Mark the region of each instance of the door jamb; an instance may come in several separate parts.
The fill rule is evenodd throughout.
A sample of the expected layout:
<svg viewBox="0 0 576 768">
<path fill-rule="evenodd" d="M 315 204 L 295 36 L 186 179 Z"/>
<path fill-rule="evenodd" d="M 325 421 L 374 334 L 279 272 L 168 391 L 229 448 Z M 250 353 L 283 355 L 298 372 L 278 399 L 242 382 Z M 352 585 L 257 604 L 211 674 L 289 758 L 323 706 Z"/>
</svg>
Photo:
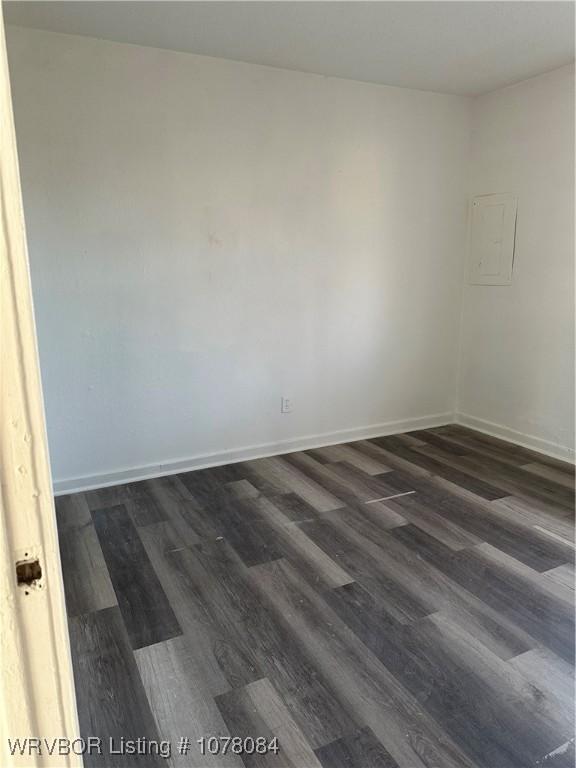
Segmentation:
<svg viewBox="0 0 576 768">
<path fill-rule="evenodd" d="M 0 765 L 5 766 L 54 766 L 69 768 L 83 765 L 78 755 L 47 754 L 46 745 L 40 747 L 41 753 L 27 751 L 31 743 L 25 742 L 24 755 L 12 755 L 8 740 L 34 738 L 51 740 L 55 738 L 76 739 L 79 733 L 59 549 L 46 435 L 16 144 L 2 11 L 0 6 L 0 658 Z"/>
</svg>

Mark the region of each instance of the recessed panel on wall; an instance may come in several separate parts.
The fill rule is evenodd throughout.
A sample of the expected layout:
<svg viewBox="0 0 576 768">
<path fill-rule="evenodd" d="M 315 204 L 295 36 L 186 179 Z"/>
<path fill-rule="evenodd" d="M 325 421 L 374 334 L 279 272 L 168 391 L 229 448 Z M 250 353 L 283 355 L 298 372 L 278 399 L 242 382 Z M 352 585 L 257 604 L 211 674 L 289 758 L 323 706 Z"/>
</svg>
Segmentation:
<svg viewBox="0 0 576 768">
<path fill-rule="evenodd" d="M 517 198 L 510 194 L 491 194 L 475 197 L 472 201 L 470 215 L 469 272 L 469 283 L 483 285 L 511 285 L 513 267 L 517 204 Z"/>
</svg>

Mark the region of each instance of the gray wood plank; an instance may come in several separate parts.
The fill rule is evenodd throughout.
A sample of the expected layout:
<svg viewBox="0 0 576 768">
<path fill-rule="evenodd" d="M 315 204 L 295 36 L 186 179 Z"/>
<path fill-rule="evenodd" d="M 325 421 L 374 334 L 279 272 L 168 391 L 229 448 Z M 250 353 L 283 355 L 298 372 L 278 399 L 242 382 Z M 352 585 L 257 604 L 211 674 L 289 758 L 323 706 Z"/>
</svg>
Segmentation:
<svg viewBox="0 0 576 768">
<path fill-rule="evenodd" d="M 348 735 L 317 750 L 316 754 L 324 768 L 350 768 L 350 766 L 361 766 L 365 768 L 397 768 L 398 764 L 384 748 L 374 735 L 370 728 L 364 728 L 353 734 Z"/>
<path fill-rule="evenodd" d="M 382 462 L 359 451 L 349 445 L 339 445 L 331 446 L 310 451 L 308 453 L 317 459 L 325 463 L 339 463 L 344 462 L 355 467 L 364 473 L 370 475 L 378 475 L 385 472 L 390 471 L 390 468 Z"/>
<path fill-rule="evenodd" d="M 294 493 L 287 493 L 289 494 L 275 495 L 268 496 L 269 500 L 291 521 L 296 522 L 318 518 L 319 514 L 311 505 L 304 501 L 301 497 Z"/>
<path fill-rule="evenodd" d="M 285 561 L 279 560 L 255 567 L 250 572 L 258 589 L 267 597 L 269 603 L 297 637 L 306 650 L 333 685 L 339 697 L 355 715 L 359 723 L 367 725 L 396 761 L 401 768 L 418 768 L 434 762 L 447 768 L 462 768 L 474 765 L 425 712 L 417 701 L 385 668 L 373 654 L 343 623 L 322 599 L 303 582 Z"/>
<path fill-rule="evenodd" d="M 227 484 L 221 484 L 211 470 L 191 472 L 181 476 L 182 481 L 203 510 L 196 516 L 204 519 L 206 531 L 204 537 L 215 538 L 223 537 L 230 543 L 246 565 L 253 565 L 278 558 L 281 554 L 276 546 L 274 535 L 265 524 L 265 520 L 251 501 L 250 497 L 239 498 L 237 492 Z M 218 533 L 216 537 L 208 535 L 211 529 Z M 254 523 L 263 523 L 255 526 Z"/>
<path fill-rule="evenodd" d="M 202 605 L 205 617 L 205 625 L 209 624 L 215 654 L 224 673 L 231 686 L 237 688 L 267 676 L 280 693 L 311 745 L 317 747 L 338 737 L 354 726 L 318 670 L 310 663 L 290 634 L 262 603 L 254 589 L 247 570 L 233 550 L 224 541 L 196 548 L 193 552 L 175 552 L 172 557 L 187 585 Z"/>
<path fill-rule="evenodd" d="M 102 754 L 84 755 L 84 766 L 104 766 L 108 768 L 119 768 L 138 765 L 159 766 L 164 762 L 162 758 L 149 757 L 144 760 L 138 755 L 110 755 L 110 738 L 118 749 L 121 739 L 130 740 L 142 738 L 159 740 L 159 736 L 133 655 L 118 606 L 71 618 L 69 623 L 77 702 L 81 734 L 86 738 L 93 736 L 102 738 Z"/>
<path fill-rule="evenodd" d="M 415 448 L 415 453 L 426 457 L 427 464 L 435 463 L 444 467 L 437 472 L 446 476 L 446 468 L 455 473 L 463 473 L 471 477 L 479 484 L 488 484 L 492 487 L 502 489 L 501 493 L 491 496 L 482 492 L 477 493 L 488 500 L 512 494 L 528 495 L 534 498 L 544 500 L 570 510 L 573 506 L 574 493 L 571 489 L 557 484 L 543 477 L 538 477 L 519 467 L 504 465 L 497 460 L 487 456 L 454 456 L 434 447 Z M 473 490 L 472 482 L 469 488 Z M 461 483 L 466 487 L 466 483 Z"/>
<path fill-rule="evenodd" d="M 574 465 L 532 450 L 474 430 L 460 425 L 453 424 L 437 428 L 434 431 L 443 435 L 448 434 L 451 440 L 456 440 L 471 447 L 473 452 L 477 454 L 483 454 L 503 460 L 513 457 L 523 464 L 535 461 L 558 469 L 574 477 L 575 471 Z"/>
<path fill-rule="evenodd" d="M 260 498 L 252 502 L 269 522 L 275 530 L 277 538 L 277 549 L 281 550 L 284 555 L 295 560 L 296 565 L 307 570 L 313 583 L 321 582 L 328 588 L 336 587 L 352 582 L 353 578 L 308 537 L 302 529 L 296 525 L 287 517 L 269 500 L 265 498 Z"/>
<path fill-rule="evenodd" d="M 83 493 L 78 493 L 74 494 L 55 497 L 55 506 L 58 529 L 61 534 L 70 528 L 79 528 L 92 523 L 89 506 Z"/>
<path fill-rule="evenodd" d="M 124 506 L 120 505 L 115 507 L 93 511 L 92 516 L 118 602 L 133 649 L 137 649 L 181 634 L 181 629 L 138 535 L 137 531 Z"/>
<path fill-rule="evenodd" d="M 545 579 L 521 564 L 492 547 L 484 548 L 484 545 L 455 553 L 413 526 L 404 526 L 391 532 L 421 556 L 532 637 L 570 663 L 574 662 L 574 613 L 572 604 L 565 601 L 560 593 L 561 588 L 554 585 L 548 586 Z"/>
<path fill-rule="evenodd" d="M 458 528 L 476 538 L 469 543 L 488 542 L 533 568 L 542 571 L 570 561 L 573 557 L 573 550 L 563 542 L 552 538 L 533 526 L 527 526 L 521 521 L 517 521 L 492 504 L 478 503 L 443 492 L 439 492 L 424 480 L 420 482 L 416 499 L 411 496 L 401 497 L 391 500 L 390 505 L 401 513 L 407 508 L 423 502 L 440 516 Z M 416 519 L 416 524 L 420 526 L 420 522 Z"/>
<path fill-rule="evenodd" d="M 523 498 L 508 496 L 491 503 L 491 511 L 499 514 L 518 524 L 524 524 L 538 529 L 562 540 L 567 544 L 573 547 L 575 530 L 574 525 L 574 515 L 558 515 L 558 510 L 548 508 L 540 502 L 535 503 Z"/>
<path fill-rule="evenodd" d="M 186 551 L 190 553 L 194 550 L 183 545 L 171 523 L 160 523 L 139 529 L 143 544 L 163 587 L 189 645 L 195 649 L 198 659 L 201 660 L 202 686 L 214 696 L 229 690 L 230 685 L 224 671 L 229 669 L 236 654 L 228 653 L 226 643 L 216 632 L 214 624 L 206 610 L 194 584 L 185 572 L 186 559 L 183 566 L 170 555 L 175 552 Z"/>
<path fill-rule="evenodd" d="M 557 567 L 543 573 L 543 576 L 553 581 L 559 585 L 574 592 L 575 588 L 575 578 L 574 563 L 569 563 Z"/>
<path fill-rule="evenodd" d="M 564 487 L 574 491 L 574 476 L 565 471 L 537 462 L 522 465 L 522 469 L 538 476 L 544 478 Z"/>
<path fill-rule="evenodd" d="M 340 473 L 331 465 L 322 464 L 307 453 L 292 453 L 285 460 L 296 470 L 306 475 L 310 480 L 319 484 L 328 489 L 332 495 L 340 500 L 340 507 L 377 499 L 383 494 L 369 485 L 370 476 L 358 477 L 353 480 L 341 477 Z"/>
<path fill-rule="evenodd" d="M 411 477 L 424 477 L 429 478 L 434 475 L 431 471 L 404 458 L 370 440 L 364 440 L 351 443 L 354 448 L 366 455 L 381 461 L 391 468 L 402 471 Z"/>
<path fill-rule="evenodd" d="M 494 485 L 483 476 L 479 477 L 474 466 L 463 469 L 457 459 L 465 459 L 428 447 L 416 447 L 410 448 L 404 445 L 394 437 L 375 438 L 374 443 L 413 463 L 422 467 L 437 475 L 465 488 L 480 497 L 490 500 L 496 499 L 507 495 L 506 491 Z"/>
<path fill-rule="evenodd" d="M 295 493 L 303 499 L 319 512 L 324 512 L 343 507 L 342 501 L 301 471 L 291 461 L 293 454 L 280 458 L 269 458 L 247 463 L 250 468 L 269 482 L 274 484 L 277 493 Z"/>
<path fill-rule="evenodd" d="M 269 680 L 262 679 L 218 697 L 216 701 L 228 725 L 233 736 L 240 738 L 264 738 L 268 743 L 277 738 L 278 752 L 245 754 L 242 759 L 247 767 L 258 766 L 265 768 L 298 768 L 302 766 L 309 768 L 321 768 L 320 764 L 303 734 Z"/>
<path fill-rule="evenodd" d="M 480 543 L 482 539 L 469 530 L 458 525 L 458 521 L 446 517 L 443 513 L 443 507 L 439 497 L 425 492 L 420 492 L 413 495 L 399 497 L 383 502 L 389 509 L 400 515 L 407 521 L 417 526 L 452 549 L 457 550 Z"/>
<path fill-rule="evenodd" d="M 397 537 L 374 531 L 367 540 L 364 532 L 346 531 L 346 527 L 340 526 L 341 531 L 357 549 L 372 557 L 391 584 L 397 584 L 397 593 L 403 593 L 417 601 L 429 615 L 439 613 L 461 623 L 489 649 L 501 658 L 506 659 L 534 647 L 534 641 L 530 636 L 451 579 L 422 559 L 414 559 L 409 548 L 404 546 Z M 391 599 L 385 601 L 387 614 L 403 623 L 407 623 L 404 615 L 395 613 Z M 375 599 L 380 600 L 384 593 L 362 577 Z M 366 613 L 372 612 L 367 603 Z"/>
<path fill-rule="evenodd" d="M 170 741 L 173 746 L 171 759 L 167 761 L 167 765 L 179 766 L 184 765 L 196 768 L 241 768 L 243 763 L 240 757 L 231 753 L 224 755 L 201 754 L 197 739 L 210 737 L 229 736 L 229 732 L 215 703 L 210 687 L 206 685 L 205 660 L 187 636 L 180 636 L 135 651 L 134 655 L 157 726 L 161 738 Z M 187 755 L 179 755 L 176 746 L 183 735 L 191 739 L 191 749 Z"/>
<path fill-rule="evenodd" d="M 91 511 L 103 508 L 115 506 L 131 500 L 145 496 L 146 492 L 144 481 L 139 482 L 134 482 L 87 491 L 84 493 L 84 497 Z"/>
<path fill-rule="evenodd" d="M 66 527 L 60 535 L 60 551 L 68 617 L 100 610 L 118 604 L 94 526 L 91 521 L 81 527 Z"/>
<path fill-rule="evenodd" d="M 314 542 L 326 552 L 333 552 L 346 572 L 369 591 L 384 596 L 392 616 L 402 623 L 409 623 L 425 616 L 437 608 L 407 585 L 388 568 L 381 550 L 371 548 L 370 543 L 366 538 L 359 538 L 351 528 L 345 525 L 340 525 L 338 518 L 332 516 L 328 521 L 302 523 L 301 527 Z"/>
<path fill-rule="evenodd" d="M 545 693 L 550 704 L 554 709 L 554 715 L 566 728 L 566 739 L 573 735 L 575 710 L 574 670 L 570 665 L 545 648 L 534 648 L 509 660 L 509 665 L 518 672 L 531 684 L 537 689 Z"/>
<path fill-rule="evenodd" d="M 190 472 L 57 498 L 56 503 L 76 680 L 81 689 L 81 726 L 127 736 L 140 722 L 146 733 L 176 740 L 183 734 L 192 738 L 190 754 L 181 759 L 173 753 L 171 764 L 198 766 L 248 764 L 292 768 L 368 768 L 568 768 L 573 757 L 574 549 L 573 468 L 521 448 L 452 426 Z M 243 759 L 200 756 L 195 737 L 254 731 L 280 736 L 282 755 Z M 133 764 L 151 764 L 139 756 Z"/>
</svg>

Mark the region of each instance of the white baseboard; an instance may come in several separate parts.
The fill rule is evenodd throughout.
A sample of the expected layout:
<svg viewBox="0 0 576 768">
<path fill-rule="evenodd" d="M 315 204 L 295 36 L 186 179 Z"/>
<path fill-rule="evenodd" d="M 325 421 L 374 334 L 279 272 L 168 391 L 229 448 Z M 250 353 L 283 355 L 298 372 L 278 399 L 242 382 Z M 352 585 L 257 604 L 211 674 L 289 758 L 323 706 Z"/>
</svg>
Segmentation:
<svg viewBox="0 0 576 768">
<path fill-rule="evenodd" d="M 185 459 L 74 478 L 55 480 L 53 484 L 54 495 L 59 495 L 85 491 L 204 468 L 232 463 L 353 441 L 446 425 L 454 422 L 454 414 L 453 412 L 387 422 L 371 426 L 348 429 L 234 449 L 195 456 Z"/>
<path fill-rule="evenodd" d="M 575 449 L 554 443 L 532 435 L 524 433 L 496 423 L 461 413 L 455 413 L 455 422 L 491 436 L 499 438 L 557 459 L 573 463 L 575 459 Z"/>
</svg>

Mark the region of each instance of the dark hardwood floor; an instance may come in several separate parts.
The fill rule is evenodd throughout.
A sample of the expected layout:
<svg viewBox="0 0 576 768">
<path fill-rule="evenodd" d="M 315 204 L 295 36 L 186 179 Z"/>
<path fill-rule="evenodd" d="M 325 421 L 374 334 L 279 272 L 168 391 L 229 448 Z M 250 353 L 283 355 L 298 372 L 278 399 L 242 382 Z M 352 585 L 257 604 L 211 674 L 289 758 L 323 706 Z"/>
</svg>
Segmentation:
<svg viewBox="0 0 576 768">
<path fill-rule="evenodd" d="M 455 425 L 197 471 L 57 498 L 56 502 L 81 732 L 102 738 L 102 754 L 85 755 L 86 766 L 170 765 L 311 768 L 572 768 L 574 764 L 574 611 L 573 466 Z M 122 749 L 122 741 L 141 740 L 138 750 L 155 753 L 153 741 L 170 740 L 172 756 L 111 754 Z M 234 754 L 226 740 L 209 742 L 226 754 L 202 754 L 198 738 L 247 737 L 244 754 Z M 279 753 L 249 754 L 257 736 L 265 746 L 278 742 Z M 181 738 L 190 740 L 187 754 L 177 754 Z"/>
</svg>

